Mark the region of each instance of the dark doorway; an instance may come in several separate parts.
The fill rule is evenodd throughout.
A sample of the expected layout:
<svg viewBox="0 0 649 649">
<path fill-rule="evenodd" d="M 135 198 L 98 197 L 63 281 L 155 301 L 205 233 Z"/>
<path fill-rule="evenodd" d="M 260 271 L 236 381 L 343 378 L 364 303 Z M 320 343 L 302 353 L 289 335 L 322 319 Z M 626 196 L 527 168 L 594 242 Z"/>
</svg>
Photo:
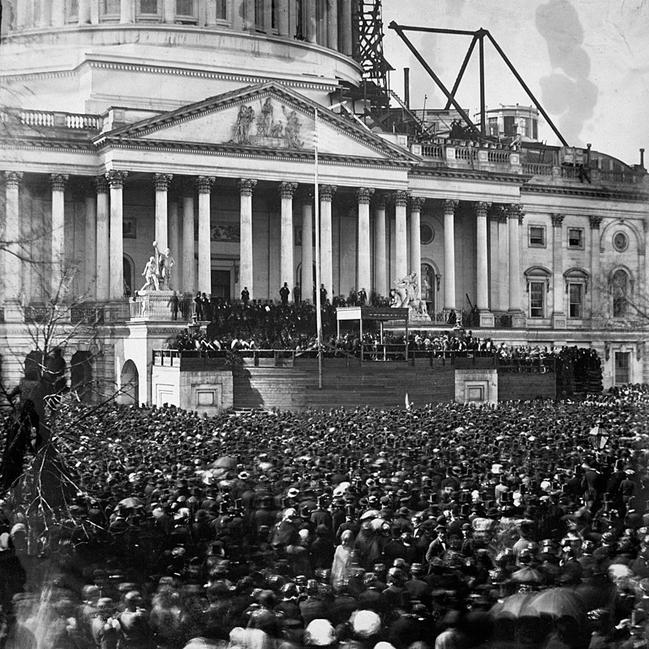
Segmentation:
<svg viewBox="0 0 649 649">
<path fill-rule="evenodd" d="M 228 301 L 231 299 L 230 289 L 231 283 L 231 271 L 227 270 L 211 270 L 211 298 L 219 298 Z"/>
</svg>

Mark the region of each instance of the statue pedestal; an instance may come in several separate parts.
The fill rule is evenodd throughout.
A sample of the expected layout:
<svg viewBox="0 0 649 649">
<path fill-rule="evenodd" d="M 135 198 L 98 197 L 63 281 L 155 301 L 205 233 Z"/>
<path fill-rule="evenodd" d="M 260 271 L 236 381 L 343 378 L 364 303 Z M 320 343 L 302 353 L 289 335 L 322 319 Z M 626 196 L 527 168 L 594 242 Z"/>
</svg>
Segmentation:
<svg viewBox="0 0 649 649">
<path fill-rule="evenodd" d="M 154 291 L 138 291 L 135 301 L 130 303 L 130 312 L 131 320 L 158 321 L 166 321 L 172 319 L 172 315 L 171 298 L 175 292 L 171 290 Z"/>
<path fill-rule="evenodd" d="M 431 323 L 431 319 L 429 315 L 420 311 L 415 307 L 409 305 L 408 312 L 408 324 L 427 324 Z"/>
<path fill-rule="evenodd" d="M 526 325 L 526 319 L 525 314 L 521 311 L 510 311 L 509 314 L 511 318 L 511 328 L 516 329 L 523 329 Z"/>
<path fill-rule="evenodd" d="M 495 324 L 495 319 L 494 314 L 487 310 L 481 310 L 479 313 L 479 324 L 480 328 L 494 328 Z"/>
</svg>

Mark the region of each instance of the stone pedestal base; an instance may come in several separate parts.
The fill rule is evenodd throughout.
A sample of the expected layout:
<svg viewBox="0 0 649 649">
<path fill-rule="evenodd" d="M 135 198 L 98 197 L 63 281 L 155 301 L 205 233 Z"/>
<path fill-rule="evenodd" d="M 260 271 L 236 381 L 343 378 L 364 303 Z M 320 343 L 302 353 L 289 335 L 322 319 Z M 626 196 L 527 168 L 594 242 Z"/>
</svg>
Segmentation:
<svg viewBox="0 0 649 649">
<path fill-rule="evenodd" d="M 495 319 L 493 313 L 485 309 L 486 310 L 480 310 L 479 315 L 479 324 L 480 328 L 494 328 L 495 324 Z"/>
<path fill-rule="evenodd" d="M 131 312 L 130 315 L 132 320 L 160 321 L 172 319 L 172 310 L 171 301 L 174 291 L 168 290 L 161 290 L 159 291 L 139 291 L 135 301 L 130 303 Z"/>
<path fill-rule="evenodd" d="M 24 310 L 18 300 L 13 299 L 9 299 L 4 302 L 3 310 L 4 312 L 4 322 L 24 322 L 25 318 Z"/>
<path fill-rule="evenodd" d="M 552 314 L 552 327 L 555 329 L 566 329 L 567 324 L 566 323 L 566 315 L 560 312 L 556 312 Z"/>
<path fill-rule="evenodd" d="M 522 311 L 510 311 L 509 314 L 511 318 L 511 327 L 519 329 L 525 328 L 526 324 L 526 317 Z"/>
</svg>

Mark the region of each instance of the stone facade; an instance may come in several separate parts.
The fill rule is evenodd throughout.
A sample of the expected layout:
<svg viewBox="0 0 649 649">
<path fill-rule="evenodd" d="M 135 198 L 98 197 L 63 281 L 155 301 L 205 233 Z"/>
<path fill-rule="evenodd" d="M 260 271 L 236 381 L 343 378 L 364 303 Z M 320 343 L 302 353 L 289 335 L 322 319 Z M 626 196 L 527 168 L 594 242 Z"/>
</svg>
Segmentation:
<svg viewBox="0 0 649 649">
<path fill-rule="evenodd" d="M 93 362 L 94 376 L 120 383 L 122 374 L 145 377 L 134 398 L 150 401 L 151 340 L 160 345 L 184 323 L 154 321 L 126 304 L 145 281 L 140 277 L 155 240 L 176 258 L 173 291 L 236 299 L 245 285 L 253 299 L 276 299 L 284 281 L 308 300 L 312 294 L 316 216 L 320 224 L 321 277 L 329 296 L 345 295 L 354 288 L 386 295 L 394 282 L 413 270 L 424 277 L 419 289 L 436 326 L 443 326 L 447 312 L 477 310 L 480 335 L 516 344 L 575 344 L 595 347 L 604 360 L 605 385 L 649 379 L 649 364 L 644 358 L 647 322 L 632 305 L 642 305 L 649 293 L 649 269 L 646 260 L 648 182 L 645 170 L 591 150 L 588 177 L 551 146 L 543 161 L 524 143 L 512 149 L 447 140 L 424 144 L 410 143 L 405 136 L 370 131 L 335 104 L 345 85 L 360 84 L 360 68 L 352 56 L 351 2 L 279 1 L 187 2 L 3 0 L 0 87 L 0 209 L 8 248 L 2 253 L 4 322 L 0 327 L 14 353 L 2 363 L 3 379 L 11 385 L 21 374 L 20 362 L 32 347 L 23 326 L 28 305 L 47 303 L 65 277 L 67 296 L 82 296 L 76 317 L 96 326 L 93 342 L 103 352 Z M 146 339 L 146 353 L 133 341 Z"/>
</svg>

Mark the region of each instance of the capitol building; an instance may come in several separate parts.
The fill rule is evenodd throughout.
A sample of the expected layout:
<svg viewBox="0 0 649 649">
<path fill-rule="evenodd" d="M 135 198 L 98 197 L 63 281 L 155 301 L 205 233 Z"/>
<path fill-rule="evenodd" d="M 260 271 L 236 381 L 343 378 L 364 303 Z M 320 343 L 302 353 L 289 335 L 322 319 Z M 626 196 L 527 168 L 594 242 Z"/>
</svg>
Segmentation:
<svg viewBox="0 0 649 649">
<path fill-rule="evenodd" d="M 312 299 L 315 282 L 315 227 L 320 224 L 321 281 L 330 299 L 356 288 L 387 297 L 395 282 L 414 271 L 423 279 L 417 289 L 428 306 L 431 329 L 444 330 L 450 311 L 475 313 L 474 334 L 513 344 L 594 347 L 602 360 L 605 386 L 649 381 L 646 300 L 649 295 L 649 265 L 646 258 L 649 186 L 643 162 L 627 164 L 593 148 L 542 147 L 538 141 L 535 109 L 489 111 L 489 141 L 446 137 L 417 138 L 380 118 L 381 108 L 364 96 L 363 68 L 358 59 L 359 23 L 353 0 L 2 0 L 0 59 L 0 218 L 3 226 L 1 352 L 2 381 L 10 388 L 21 380 L 27 355 L 34 350 L 33 329 L 41 306 L 64 292 L 66 301 L 78 299 L 61 326 L 73 332 L 63 350 L 68 363 L 83 368 L 84 377 L 118 385 L 135 373 L 140 377 L 138 401 L 150 401 L 151 353 L 186 323 L 172 321 L 166 304 L 146 311 L 136 299 L 154 243 L 175 258 L 173 290 L 236 300 L 245 286 L 254 300 L 276 300 L 284 282 L 306 301 Z"/>
</svg>

